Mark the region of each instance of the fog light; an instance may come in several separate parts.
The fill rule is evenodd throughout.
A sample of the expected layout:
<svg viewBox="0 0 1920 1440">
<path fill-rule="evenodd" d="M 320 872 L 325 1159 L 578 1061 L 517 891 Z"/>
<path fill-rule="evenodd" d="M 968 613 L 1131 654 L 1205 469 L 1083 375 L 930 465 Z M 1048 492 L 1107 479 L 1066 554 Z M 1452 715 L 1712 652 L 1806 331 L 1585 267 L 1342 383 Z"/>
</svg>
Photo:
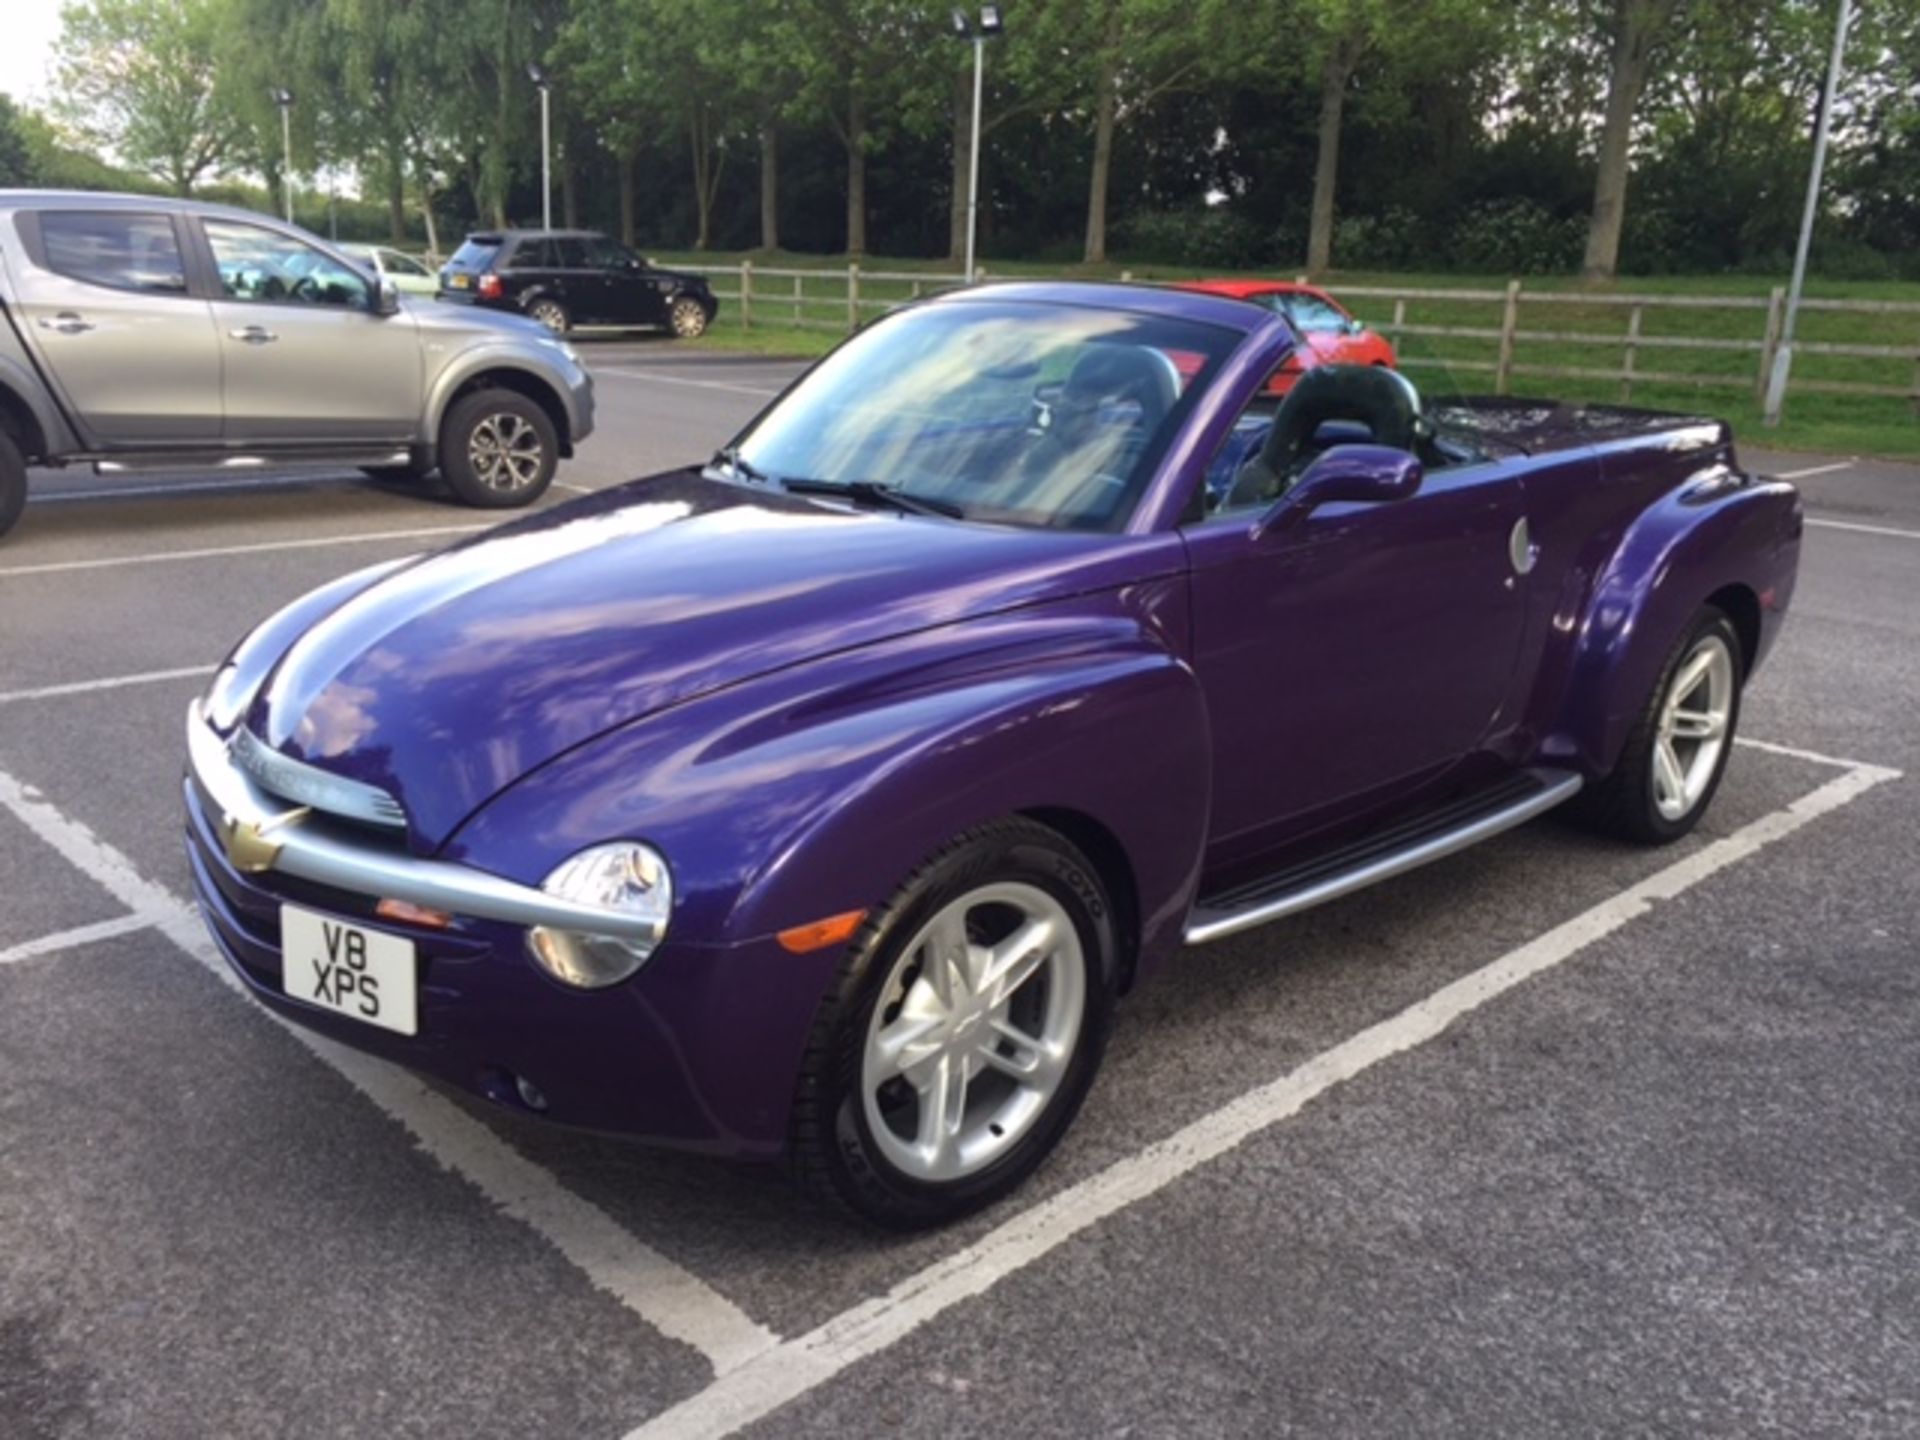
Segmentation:
<svg viewBox="0 0 1920 1440">
<path fill-rule="evenodd" d="M 664 857 L 648 846 L 634 841 L 595 846 L 574 856 L 553 871 L 541 885 L 546 892 L 569 901 L 652 922 L 648 938 L 629 938 L 583 930 L 535 927 L 528 932 L 527 946 L 535 961 L 553 977 L 573 987 L 591 989 L 614 985 L 634 973 L 651 955 L 666 932 L 672 901 L 671 879 Z"/>
<path fill-rule="evenodd" d="M 524 1077 L 516 1077 L 515 1086 L 520 1099 L 529 1108 L 536 1111 L 545 1111 L 548 1107 L 548 1101 L 541 1090 Z"/>
</svg>

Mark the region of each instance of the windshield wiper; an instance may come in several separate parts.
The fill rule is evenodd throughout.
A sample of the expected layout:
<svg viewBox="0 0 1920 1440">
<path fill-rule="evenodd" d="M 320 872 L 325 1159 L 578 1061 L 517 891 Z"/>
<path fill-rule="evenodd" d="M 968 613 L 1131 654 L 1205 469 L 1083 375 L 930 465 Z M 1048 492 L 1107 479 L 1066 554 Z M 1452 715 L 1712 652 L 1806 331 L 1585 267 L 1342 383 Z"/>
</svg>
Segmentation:
<svg viewBox="0 0 1920 1440">
<path fill-rule="evenodd" d="M 800 477 L 782 480 L 783 487 L 795 493 L 843 496 L 858 502 L 890 508 L 905 513 L 955 519 L 965 519 L 965 510 L 952 502 L 915 495 L 875 481 L 862 480 L 839 482 Z"/>
<path fill-rule="evenodd" d="M 723 467 L 732 474 L 750 481 L 764 484 L 771 483 L 771 477 L 741 456 L 737 445 L 718 449 L 708 463 L 708 469 Z"/>
</svg>

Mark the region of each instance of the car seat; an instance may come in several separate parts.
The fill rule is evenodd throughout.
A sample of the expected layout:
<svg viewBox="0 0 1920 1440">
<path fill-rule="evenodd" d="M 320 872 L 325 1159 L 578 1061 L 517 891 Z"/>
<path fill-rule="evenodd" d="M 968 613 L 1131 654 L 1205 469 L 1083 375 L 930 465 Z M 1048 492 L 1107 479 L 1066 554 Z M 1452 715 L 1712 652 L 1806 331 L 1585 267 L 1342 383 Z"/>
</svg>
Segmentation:
<svg viewBox="0 0 1920 1440">
<path fill-rule="evenodd" d="M 1234 508 L 1268 503 L 1285 493 L 1315 456 L 1327 447 L 1321 428 L 1333 423 L 1356 432 L 1334 442 L 1345 443 L 1365 437 L 1370 443 L 1421 454 L 1432 431 L 1421 416 L 1418 392 L 1409 380 L 1397 371 L 1377 366 L 1324 365 L 1305 372 L 1285 397 L 1257 454 L 1239 468 L 1225 503 Z"/>
</svg>

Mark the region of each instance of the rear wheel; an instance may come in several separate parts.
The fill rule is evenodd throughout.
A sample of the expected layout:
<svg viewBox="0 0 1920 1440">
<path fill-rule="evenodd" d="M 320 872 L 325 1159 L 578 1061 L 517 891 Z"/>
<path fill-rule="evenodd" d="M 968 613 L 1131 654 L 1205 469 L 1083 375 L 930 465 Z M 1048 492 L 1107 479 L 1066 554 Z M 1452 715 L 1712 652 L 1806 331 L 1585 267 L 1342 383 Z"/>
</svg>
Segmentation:
<svg viewBox="0 0 1920 1440">
<path fill-rule="evenodd" d="M 441 434 L 441 471 L 448 485 L 463 502 L 481 508 L 516 508 L 533 502 L 548 488 L 558 461 L 558 437 L 552 421 L 537 403 L 516 391 L 488 388 L 462 398 L 450 409 Z"/>
<path fill-rule="evenodd" d="M 571 323 L 569 313 L 565 307 L 555 300 L 542 298 L 529 305 L 526 313 L 556 335 L 564 335 L 569 332 Z"/>
<path fill-rule="evenodd" d="M 1710 804 L 1726 769 L 1738 721 L 1743 667 L 1742 645 L 1730 618 L 1716 607 L 1705 607 L 1675 645 L 1612 773 L 1583 792 L 1577 808 L 1596 829 L 1638 843 L 1661 844 L 1676 840 L 1694 828 Z"/>
<path fill-rule="evenodd" d="M 1071 1123 L 1094 1079 L 1104 1047 L 1112 1005 L 1115 939 L 1111 906 L 1091 864 L 1059 834 L 1029 821 L 1006 821 L 963 834 L 921 867 L 859 933 L 816 1020 L 797 1092 L 791 1140 L 793 1165 L 803 1183 L 868 1220 L 901 1230 L 942 1224 L 979 1209 L 1014 1189 L 1044 1161 Z"/>
<path fill-rule="evenodd" d="M 0 430 L 0 536 L 4 536 L 20 519 L 25 507 L 27 494 L 26 466 L 21 452 L 11 436 Z"/>
<path fill-rule="evenodd" d="M 706 308 L 693 298 L 684 296 L 673 300 L 669 310 L 669 325 L 675 337 L 685 339 L 698 338 L 708 328 L 709 318 Z"/>
</svg>

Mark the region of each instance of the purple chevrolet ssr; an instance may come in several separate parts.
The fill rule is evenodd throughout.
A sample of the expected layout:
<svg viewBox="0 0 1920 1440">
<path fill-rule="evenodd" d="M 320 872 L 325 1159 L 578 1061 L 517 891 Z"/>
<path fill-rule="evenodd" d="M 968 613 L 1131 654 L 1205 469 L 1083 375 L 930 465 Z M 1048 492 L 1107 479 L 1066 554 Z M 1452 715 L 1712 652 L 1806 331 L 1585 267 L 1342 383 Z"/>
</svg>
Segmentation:
<svg viewBox="0 0 1920 1440">
<path fill-rule="evenodd" d="M 1495 398 L 1427 406 L 1388 369 L 1318 367 L 1280 399 L 1267 384 L 1297 342 L 1280 315 L 1228 297 L 1095 284 L 1002 284 L 914 305 L 869 326 L 802 377 L 709 462 L 582 498 L 439 552 L 351 574 L 293 603 L 244 638 L 187 719 L 186 834 L 198 899 L 218 943 L 251 993 L 291 1020 L 527 1114 L 707 1153 L 784 1161 L 805 1186 L 887 1226 L 934 1225 L 987 1204 L 1024 1180 L 1059 1142 L 1094 1081 L 1117 998 L 1184 952 L 1380 882 L 1561 806 L 1614 836 L 1660 844 L 1696 825 L 1728 763 L 1743 688 L 1776 637 L 1794 584 L 1803 519 L 1795 490 L 1740 470 L 1726 425 L 1682 416 Z"/>
</svg>

